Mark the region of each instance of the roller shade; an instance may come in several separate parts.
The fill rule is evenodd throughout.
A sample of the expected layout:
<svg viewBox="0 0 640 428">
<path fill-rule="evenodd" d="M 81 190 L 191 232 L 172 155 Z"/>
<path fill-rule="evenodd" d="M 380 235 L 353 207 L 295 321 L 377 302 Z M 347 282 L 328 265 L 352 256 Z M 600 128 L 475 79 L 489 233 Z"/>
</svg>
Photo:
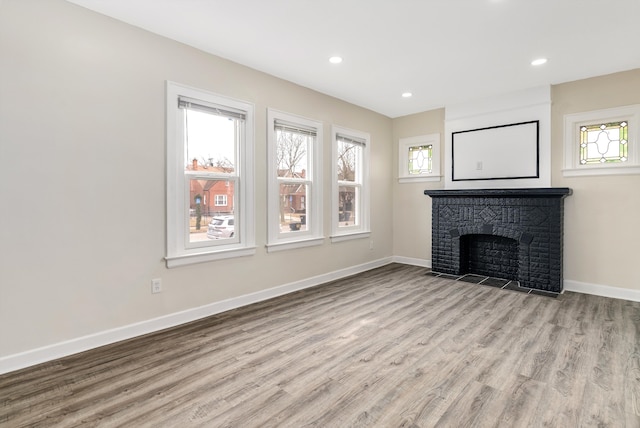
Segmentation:
<svg viewBox="0 0 640 428">
<path fill-rule="evenodd" d="M 336 137 L 337 141 L 356 145 L 365 146 L 366 144 L 366 140 L 355 137 L 348 136 L 340 134 L 337 134 Z"/>
<path fill-rule="evenodd" d="M 314 128 L 307 127 L 297 124 L 288 123 L 280 120 L 276 120 L 274 126 L 274 130 L 279 130 L 283 132 L 288 132 L 301 134 L 315 137 L 317 133 L 316 129 Z"/>
<path fill-rule="evenodd" d="M 205 104 L 201 101 L 194 100 L 184 97 L 178 97 L 178 107 L 184 109 L 199 111 L 219 116 L 242 120 L 246 120 L 246 114 L 242 111 L 229 110 L 228 108 L 222 108 L 218 106 Z"/>
</svg>

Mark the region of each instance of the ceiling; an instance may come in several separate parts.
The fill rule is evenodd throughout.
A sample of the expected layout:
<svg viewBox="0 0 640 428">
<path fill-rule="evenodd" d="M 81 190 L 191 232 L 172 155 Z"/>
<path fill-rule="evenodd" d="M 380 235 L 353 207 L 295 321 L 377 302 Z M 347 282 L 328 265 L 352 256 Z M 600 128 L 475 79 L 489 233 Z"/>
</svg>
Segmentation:
<svg viewBox="0 0 640 428">
<path fill-rule="evenodd" d="M 68 0 L 73 3 L 230 60 L 369 109 L 392 118 L 542 85 L 555 84 L 640 67 L 640 0 L 269 0 Z M 549 58 L 545 65 L 534 67 L 529 63 L 539 57 Z M 332 64 L 327 60 L 334 55 L 343 57 L 342 64 Z M 403 92 L 412 92 L 412 97 L 402 98 Z"/>
</svg>

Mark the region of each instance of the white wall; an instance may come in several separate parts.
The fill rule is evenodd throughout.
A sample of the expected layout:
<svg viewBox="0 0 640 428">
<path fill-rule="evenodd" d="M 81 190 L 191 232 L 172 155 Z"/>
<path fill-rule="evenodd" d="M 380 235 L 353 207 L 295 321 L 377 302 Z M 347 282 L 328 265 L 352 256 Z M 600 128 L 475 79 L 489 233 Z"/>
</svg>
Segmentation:
<svg viewBox="0 0 640 428">
<path fill-rule="evenodd" d="M 445 109 L 439 109 L 393 119 L 393 141 L 395 146 L 393 152 L 394 157 L 392 165 L 394 182 L 393 189 L 394 222 L 393 237 L 393 254 L 404 262 L 431 267 L 431 198 L 423 194 L 425 189 L 441 189 L 444 185 L 444 177 L 437 181 L 400 183 L 398 179 L 398 162 L 399 152 L 398 147 L 399 139 L 431 134 L 440 134 L 441 174 L 446 174 L 443 163 L 444 125 Z"/>
<path fill-rule="evenodd" d="M 506 188 L 549 187 L 551 182 L 550 163 L 550 136 L 551 104 L 549 87 L 540 87 L 510 94 L 502 94 L 490 98 L 453 106 L 447 106 L 445 117 L 445 141 L 444 154 L 445 188 L 450 189 L 483 188 Z M 478 180 L 472 180 L 452 181 L 452 133 L 524 122 L 538 121 L 539 125 L 538 134 L 538 156 L 539 176 L 535 178 Z M 499 165 L 507 165 L 517 162 L 513 157 L 506 157 L 498 158 L 500 149 L 493 158 L 484 158 L 484 168 L 488 169 L 493 162 L 494 166 L 494 172 L 483 171 L 482 177 L 494 175 L 500 177 L 506 176 L 500 173 L 509 168 Z M 456 169 L 456 177 L 466 177 L 473 176 L 474 171 L 461 171 Z M 521 159 L 519 163 L 530 165 L 536 161 L 530 159 Z M 464 167 L 458 158 L 458 168 Z M 499 143 L 509 145 L 509 141 Z M 475 161 L 469 160 L 472 167 Z M 512 151 L 504 151 L 512 154 Z"/>
<path fill-rule="evenodd" d="M 110 19 L 61 0 L 3 0 L 0 4 L 0 194 L 0 359 L 203 306 L 356 266 L 390 258 L 392 249 L 391 162 L 392 154 L 391 119 Z M 256 104 L 256 221 L 258 252 L 253 256 L 170 269 L 165 268 L 165 129 L 164 112 L 165 80 L 171 80 Z M 330 125 L 335 124 L 371 133 L 372 209 L 371 224 L 374 249 L 370 251 L 368 239 L 331 244 L 328 238 L 322 246 L 267 254 L 264 248 L 266 241 L 266 112 L 268 107 L 324 121 L 324 231 L 330 231 Z M 150 291 L 150 279 L 162 277 L 164 292 L 152 295 Z"/>
</svg>

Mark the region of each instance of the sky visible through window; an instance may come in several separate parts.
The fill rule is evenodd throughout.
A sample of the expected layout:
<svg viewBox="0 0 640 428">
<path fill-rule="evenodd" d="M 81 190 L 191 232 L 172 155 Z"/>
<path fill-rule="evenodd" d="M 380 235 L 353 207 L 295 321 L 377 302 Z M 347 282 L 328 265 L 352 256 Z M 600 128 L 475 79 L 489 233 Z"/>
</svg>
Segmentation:
<svg viewBox="0 0 640 428">
<path fill-rule="evenodd" d="M 212 165 L 235 166 L 236 162 L 235 155 L 235 119 L 194 110 L 186 109 L 186 123 L 188 142 L 185 148 L 185 162 L 187 166 L 190 166 L 193 159 L 197 159 L 199 165 Z"/>
</svg>

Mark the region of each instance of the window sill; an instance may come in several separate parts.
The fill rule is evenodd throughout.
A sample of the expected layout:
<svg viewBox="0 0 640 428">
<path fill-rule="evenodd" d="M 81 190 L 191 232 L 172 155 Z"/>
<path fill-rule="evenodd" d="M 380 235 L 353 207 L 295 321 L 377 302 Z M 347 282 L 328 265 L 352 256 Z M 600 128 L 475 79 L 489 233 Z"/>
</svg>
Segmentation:
<svg viewBox="0 0 640 428">
<path fill-rule="evenodd" d="M 238 257 L 254 255 L 256 251 L 255 247 L 244 247 L 238 249 L 199 253 L 165 257 L 167 268 L 170 268 L 212 261 Z"/>
<path fill-rule="evenodd" d="M 441 181 L 441 175 L 433 175 L 431 176 L 423 176 L 403 177 L 399 177 L 398 180 L 399 183 L 403 183 L 424 182 L 432 182 Z"/>
<path fill-rule="evenodd" d="M 268 253 L 274 252 L 300 248 L 322 245 L 324 241 L 324 237 L 320 237 L 318 238 L 312 238 L 294 241 L 284 242 L 271 243 L 266 245 L 267 251 Z"/>
<path fill-rule="evenodd" d="M 595 166 L 565 169 L 563 171 L 563 176 L 566 177 L 589 176 L 616 175 L 621 175 L 640 174 L 640 166 L 636 165 L 622 166 L 616 165 L 618 166 L 609 166 L 605 167 L 601 166 Z"/>
<path fill-rule="evenodd" d="M 330 237 L 332 243 L 334 243 L 346 241 L 350 240 L 359 239 L 369 238 L 372 232 L 368 231 L 364 231 L 366 232 L 359 232 L 347 233 L 338 235 L 334 235 Z"/>
</svg>

